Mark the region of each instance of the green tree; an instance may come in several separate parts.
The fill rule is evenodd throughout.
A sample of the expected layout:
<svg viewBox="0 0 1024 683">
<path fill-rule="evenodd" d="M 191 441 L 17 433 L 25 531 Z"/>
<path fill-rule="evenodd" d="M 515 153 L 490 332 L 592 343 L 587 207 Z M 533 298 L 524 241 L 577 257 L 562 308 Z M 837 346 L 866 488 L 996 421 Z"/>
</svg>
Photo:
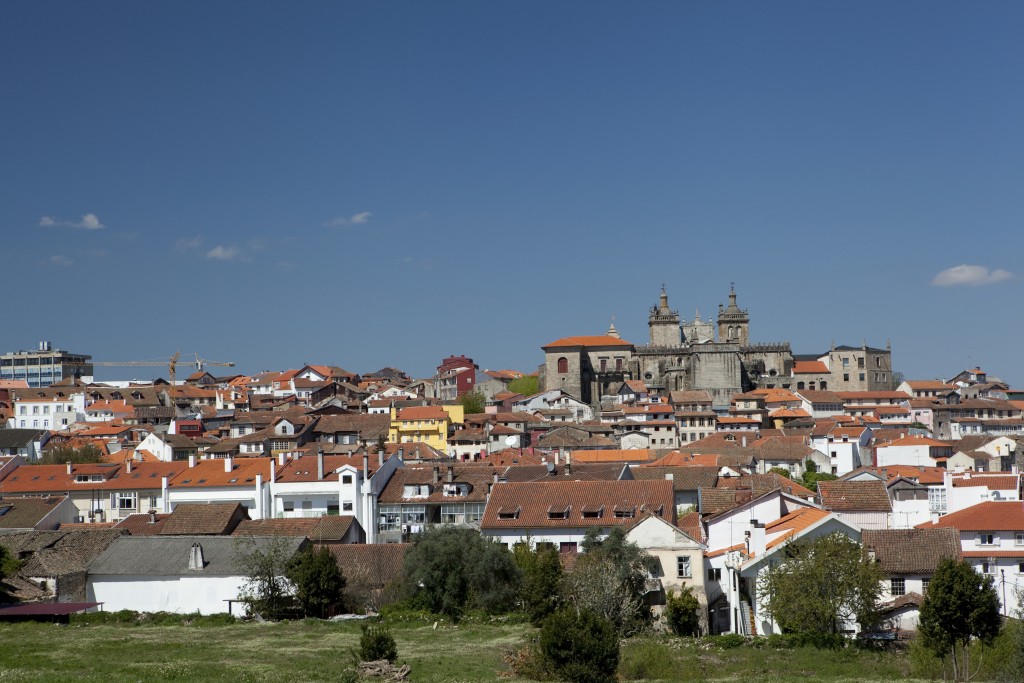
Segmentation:
<svg viewBox="0 0 1024 683">
<path fill-rule="evenodd" d="M 492 614 L 506 612 L 514 608 L 519 594 L 522 577 L 510 551 L 504 546 L 483 537 L 473 529 L 444 526 L 428 530 L 417 537 L 412 548 L 406 553 L 404 561 L 405 576 L 403 592 L 412 605 L 458 620 L 467 609 L 480 609 Z"/>
<path fill-rule="evenodd" d="M 817 491 L 817 482 L 822 481 L 829 481 L 837 479 L 837 476 L 830 473 L 820 472 L 805 472 L 802 478 L 802 482 L 804 486 L 812 491 Z"/>
<path fill-rule="evenodd" d="M 484 413 L 486 400 L 482 393 L 478 391 L 466 392 L 458 399 L 463 408 L 465 414 L 477 414 Z"/>
<path fill-rule="evenodd" d="M 510 382 L 507 386 L 507 390 L 511 392 L 521 394 L 524 396 L 531 396 L 539 392 L 539 383 L 537 375 L 525 375 Z"/>
<path fill-rule="evenodd" d="M 924 645 L 937 656 L 950 661 L 954 681 L 968 681 L 975 674 L 970 671 L 971 641 L 977 639 L 984 646 L 992 643 L 999 632 L 1001 625 L 999 599 L 991 577 L 977 573 L 969 562 L 943 559 L 933 575 L 920 611 L 918 633 Z"/>
<path fill-rule="evenodd" d="M 700 632 L 700 618 L 701 606 L 697 598 L 693 593 L 692 588 L 688 587 L 677 596 L 672 590 L 668 593 L 664 610 L 664 618 L 670 630 L 675 634 L 681 636 L 697 636 Z"/>
<path fill-rule="evenodd" d="M 251 614 L 257 614 L 263 617 L 274 619 L 284 616 L 294 605 L 293 588 L 286 575 L 292 553 L 286 537 L 274 537 L 258 538 L 251 536 L 239 536 L 235 543 L 235 568 L 246 577 L 239 594 L 247 605 Z"/>
<path fill-rule="evenodd" d="M 644 601 L 647 578 L 656 571 L 657 560 L 626 539 L 624 529 L 616 527 L 602 540 L 598 527 L 589 529 L 581 544 L 582 550 L 571 573 L 565 579 L 565 600 L 579 611 L 589 610 L 609 621 L 621 635 L 632 635 L 651 623 L 651 611 Z"/>
<path fill-rule="evenodd" d="M 587 609 L 564 608 L 548 616 L 541 629 L 540 638 L 541 654 L 553 673 L 561 680 L 577 683 L 613 683 L 616 679 L 616 670 L 620 659 L 619 640 L 615 627 L 607 620 Z"/>
<path fill-rule="evenodd" d="M 295 588 L 295 596 L 305 616 L 326 618 L 331 607 L 344 604 L 344 592 L 346 580 L 334 556 L 327 547 L 314 548 L 310 547 L 294 556 L 288 563 L 286 569 L 286 577 Z"/>
<path fill-rule="evenodd" d="M 532 624 L 539 627 L 548 616 L 557 609 L 561 602 L 560 590 L 563 577 L 563 571 L 558 551 L 551 545 L 539 545 L 532 549 L 529 543 L 517 543 L 513 550 L 514 559 L 522 574 L 521 602 Z"/>
<path fill-rule="evenodd" d="M 76 464 L 87 464 L 104 462 L 103 455 L 99 448 L 93 444 L 85 444 L 77 448 L 65 443 L 60 445 L 44 449 L 42 456 L 35 464 L 42 464 L 47 465 L 71 463 Z"/>
<path fill-rule="evenodd" d="M 781 467 L 772 467 L 768 472 L 784 477 L 788 479 L 791 475 L 788 469 Z"/>
<path fill-rule="evenodd" d="M 879 620 L 879 600 L 881 593 L 881 571 L 876 563 L 866 558 L 859 543 L 838 532 L 810 540 L 801 540 L 788 543 L 784 550 L 786 558 L 782 563 L 767 570 L 758 581 L 758 594 L 763 597 L 768 612 L 778 623 L 784 632 L 814 635 L 837 634 L 842 623 L 855 619 L 864 630 L 876 627 Z"/>
<path fill-rule="evenodd" d="M 15 573 L 19 568 L 21 563 L 4 547 L 0 545 L 0 603 L 9 601 L 11 597 L 3 582 L 8 577 Z"/>
</svg>

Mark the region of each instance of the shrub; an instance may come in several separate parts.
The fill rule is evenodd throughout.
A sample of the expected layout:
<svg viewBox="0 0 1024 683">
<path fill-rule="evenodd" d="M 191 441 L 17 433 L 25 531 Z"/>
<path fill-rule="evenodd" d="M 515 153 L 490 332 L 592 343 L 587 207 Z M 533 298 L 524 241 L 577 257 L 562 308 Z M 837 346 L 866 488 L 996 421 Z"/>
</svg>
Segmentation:
<svg viewBox="0 0 1024 683">
<path fill-rule="evenodd" d="M 734 633 L 729 633 L 713 637 L 713 642 L 719 647 L 723 649 L 732 649 L 742 646 L 746 643 L 746 639 L 742 635 Z"/>
<path fill-rule="evenodd" d="M 609 621 L 586 609 L 578 611 L 571 608 L 564 608 L 550 615 L 543 624 L 540 635 L 540 649 L 545 661 L 555 676 L 571 683 L 609 683 L 614 681 L 620 657 L 618 637 L 615 628 Z"/>
<path fill-rule="evenodd" d="M 370 626 L 363 624 L 360 639 L 359 660 L 364 661 L 373 661 L 386 660 L 393 663 L 397 657 L 397 645 L 389 629 L 383 625 Z"/>
<path fill-rule="evenodd" d="M 701 607 L 698 600 L 690 588 L 687 588 L 677 596 L 673 591 L 668 592 L 664 613 L 664 618 L 669 629 L 675 634 L 681 636 L 695 636 L 699 634 L 700 628 L 700 617 Z"/>
</svg>

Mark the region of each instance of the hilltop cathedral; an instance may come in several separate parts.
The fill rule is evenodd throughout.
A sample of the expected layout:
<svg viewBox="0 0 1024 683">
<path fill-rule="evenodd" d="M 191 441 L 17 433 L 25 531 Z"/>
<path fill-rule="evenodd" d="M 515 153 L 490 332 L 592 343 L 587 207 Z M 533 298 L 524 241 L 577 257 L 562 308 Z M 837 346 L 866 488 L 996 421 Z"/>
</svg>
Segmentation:
<svg viewBox="0 0 1024 683">
<path fill-rule="evenodd" d="M 623 381 L 639 379 L 652 391 L 705 390 L 711 394 L 716 407 L 727 407 L 733 395 L 758 387 L 805 388 L 804 382 L 793 378 L 795 362 L 789 342 L 754 344 L 750 343 L 748 311 L 738 308 L 734 286 L 730 289 L 728 306 L 719 305 L 716 330 L 711 320 L 702 320 L 698 311 L 693 321 L 688 322 L 668 306 L 668 296 L 663 285 L 658 304 L 649 310 L 649 344 L 637 346 L 621 338 L 613 323 L 604 335 L 565 337 L 544 346 L 545 364 L 539 368 L 544 389 L 562 389 L 579 400 L 595 406 L 604 398 L 617 392 Z M 826 354 L 806 357 L 814 359 L 816 375 L 809 389 L 860 390 L 888 387 L 891 371 L 889 350 L 871 349 L 865 345 L 860 348 L 835 346 Z M 866 380 L 863 372 L 859 382 L 851 382 L 848 372 L 841 382 L 831 362 L 834 355 L 837 366 L 847 367 L 850 358 L 841 359 L 838 354 L 848 352 L 863 369 L 867 357 L 881 369 L 883 358 L 886 373 L 873 373 L 876 381 Z"/>
</svg>

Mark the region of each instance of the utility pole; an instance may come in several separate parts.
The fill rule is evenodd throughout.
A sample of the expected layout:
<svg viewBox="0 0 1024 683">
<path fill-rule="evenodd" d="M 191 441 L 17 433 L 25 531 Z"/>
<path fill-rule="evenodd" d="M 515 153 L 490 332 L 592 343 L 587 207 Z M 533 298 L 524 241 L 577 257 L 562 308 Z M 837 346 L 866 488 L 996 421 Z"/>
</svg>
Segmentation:
<svg viewBox="0 0 1024 683">
<path fill-rule="evenodd" d="M 1001 569 L 1000 571 L 1002 587 L 1002 605 L 1001 609 L 1003 616 L 1006 616 L 1006 590 L 1005 569 Z"/>
</svg>

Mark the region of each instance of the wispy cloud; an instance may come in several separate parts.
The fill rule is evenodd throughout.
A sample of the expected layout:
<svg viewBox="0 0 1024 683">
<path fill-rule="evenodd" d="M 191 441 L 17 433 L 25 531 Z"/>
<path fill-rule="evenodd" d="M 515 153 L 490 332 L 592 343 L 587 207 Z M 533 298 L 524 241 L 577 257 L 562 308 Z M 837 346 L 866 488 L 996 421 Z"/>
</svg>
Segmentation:
<svg viewBox="0 0 1024 683">
<path fill-rule="evenodd" d="M 65 267 L 69 266 L 73 264 L 72 260 L 66 256 L 60 254 L 50 255 L 49 262 L 53 265 L 61 267 Z"/>
<path fill-rule="evenodd" d="M 196 237 L 186 238 L 179 238 L 175 243 L 174 250 L 182 253 L 196 250 L 202 245 L 203 239 L 197 235 Z"/>
<path fill-rule="evenodd" d="M 239 250 L 233 246 L 228 246 L 218 245 L 206 252 L 206 258 L 224 261 L 234 260 L 239 255 Z"/>
<path fill-rule="evenodd" d="M 105 226 L 95 214 L 91 213 L 83 214 L 79 222 L 63 220 L 48 216 L 41 217 L 38 223 L 38 227 L 66 227 L 90 230 L 96 230 L 105 228 Z"/>
<path fill-rule="evenodd" d="M 362 225 L 368 223 L 372 215 L 372 213 L 368 211 L 357 213 L 349 217 L 338 217 L 323 224 L 327 227 L 340 227 L 348 225 Z"/>
<path fill-rule="evenodd" d="M 1014 276 L 1008 271 L 1000 269 L 990 270 L 986 267 L 978 265 L 960 265 L 942 271 L 936 275 L 932 281 L 932 285 L 945 287 L 954 286 L 979 286 L 992 284 L 1007 280 Z"/>
</svg>

